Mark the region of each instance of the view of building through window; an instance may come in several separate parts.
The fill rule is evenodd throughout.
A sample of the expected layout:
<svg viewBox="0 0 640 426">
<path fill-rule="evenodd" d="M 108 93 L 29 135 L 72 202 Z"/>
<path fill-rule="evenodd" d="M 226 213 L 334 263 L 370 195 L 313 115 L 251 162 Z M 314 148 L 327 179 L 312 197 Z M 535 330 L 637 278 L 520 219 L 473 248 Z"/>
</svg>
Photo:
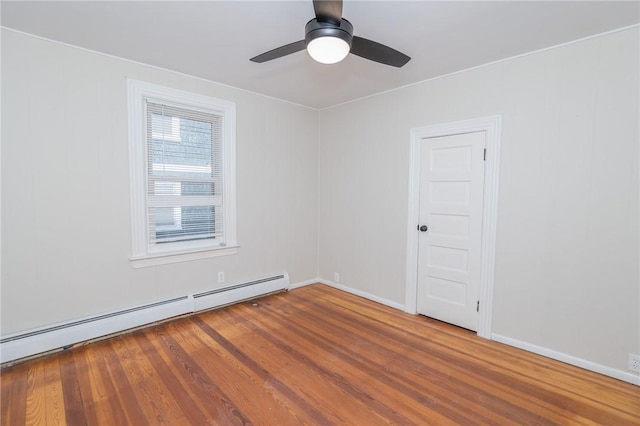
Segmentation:
<svg viewBox="0 0 640 426">
<path fill-rule="evenodd" d="M 222 195 L 216 177 L 220 164 L 220 150 L 216 148 L 216 138 L 220 138 L 220 117 L 210 114 L 147 102 L 148 145 L 148 196 L 155 202 L 149 202 L 150 241 L 161 243 L 199 239 L 215 239 L 222 219 L 216 210 L 216 199 Z"/>
</svg>

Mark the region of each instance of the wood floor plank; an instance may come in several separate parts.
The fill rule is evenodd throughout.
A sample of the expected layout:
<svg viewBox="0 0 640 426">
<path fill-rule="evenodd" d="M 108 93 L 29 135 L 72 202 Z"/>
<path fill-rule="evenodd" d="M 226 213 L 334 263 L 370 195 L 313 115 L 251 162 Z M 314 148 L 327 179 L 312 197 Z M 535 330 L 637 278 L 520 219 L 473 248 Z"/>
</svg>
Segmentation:
<svg viewBox="0 0 640 426">
<path fill-rule="evenodd" d="M 90 422 L 97 425 L 97 420 L 93 411 L 89 407 L 84 407 L 78 378 L 79 376 L 74 360 L 74 356 L 71 350 L 57 355 L 59 360 L 60 368 L 61 386 L 63 390 L 63 395 L 65 410 L 65 419 L 67 424 L 74 425 L 86 425 Z M 82 375 L 86 374 L 86 371 L 81 371 Z M 91 418 L 88 422 L 87 417 Z"/>
<path fill-rule="evenodd" d="M 492 341 L 478 338 L 474 333 L 421 316 L 414 316 L 323 285 L 311 285 L 288 292 L 190 316 L 2 369 L 0 373 L 0 424 L 5 425 L 207 425 L 321 425 L 342 424 L 376 426 L 380 424 L 433 425 L 640 425 L 640 387 L 623 382 Z"/>
<path fill-rule="evenodd" d="M 0 407 L 2 411 L 2 425 L 7 425 L 18 424 L 16 425 L 26 424 L 27 396 L 27 390 L 29 366 L 25 365 L 19 365 L 15 367 L 15 371 L 11 378 L 2 378 L 2 388 L 2 407 Z"/>
<path fill-rule="evenodd" d="M 65 424 L 65 410 L 63 392 L 61 382 L 59 362 L 58 357 L 50 357 L 43 360 L 44 368 L 45 392 L 44 396 L 45 404 L 45 420 L 44 424 L 49 425 L 61 425 Z"/>
<path fill-rule="evenodd" d="M 43 363 L 35 363 L 30 365 L 27 372 L 26 417 L 25 422 L 29 425 L 45 424 L 46 420 L 45 395 L 46 388 L 44 374 L 44 367 Z"/>
</svg>

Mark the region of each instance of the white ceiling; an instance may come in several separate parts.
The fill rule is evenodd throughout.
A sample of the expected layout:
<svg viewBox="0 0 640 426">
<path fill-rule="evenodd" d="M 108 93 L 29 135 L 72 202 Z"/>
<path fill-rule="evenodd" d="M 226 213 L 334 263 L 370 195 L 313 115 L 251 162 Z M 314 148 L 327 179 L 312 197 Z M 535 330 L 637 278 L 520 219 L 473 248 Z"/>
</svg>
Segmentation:
<svg viewBox="0 0 640 426">
<path fill-rule="evenodd" d="M 284 44 L 303 39 L 305 22 L 314 17 L 312 0 L 298 1 L 140 1 L 136 2 L 94 1 L 1 1 L 1 24 L 6 27 L 101 52 L 181 72 L 319 109 L 442 75 L 634 24 L 640 23 L 640 2 L 516 1 L 373 1 L 345 0 L 343 14 L 354 26 L 354 34 L 386 44 L 411 56 L 412 60 L 401 69 L 383 65 L 352 55 L 339 64 L 325 65 L 314 62 L 304 51 L 262 64 L 250 62 L 249 58 Z"/>
</svg>

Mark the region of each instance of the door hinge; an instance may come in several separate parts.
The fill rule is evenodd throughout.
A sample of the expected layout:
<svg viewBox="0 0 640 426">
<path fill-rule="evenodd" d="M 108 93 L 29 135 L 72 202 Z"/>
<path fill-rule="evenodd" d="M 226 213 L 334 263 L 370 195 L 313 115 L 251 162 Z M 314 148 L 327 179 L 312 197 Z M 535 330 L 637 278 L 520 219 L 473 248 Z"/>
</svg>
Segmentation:
<svg viewBox="0 0 640 426">
<path fill-rule="evenodd" d="M 484 148 L 483 159 L 483 161 L 486 161 L 486 158 L 487 150 L 488 149 Z"/>
<path fill-rule="evenodd" d="M 476 311 L 479 312 L 479 301 L 477 301 L 477 304 Z"/>
</svg>

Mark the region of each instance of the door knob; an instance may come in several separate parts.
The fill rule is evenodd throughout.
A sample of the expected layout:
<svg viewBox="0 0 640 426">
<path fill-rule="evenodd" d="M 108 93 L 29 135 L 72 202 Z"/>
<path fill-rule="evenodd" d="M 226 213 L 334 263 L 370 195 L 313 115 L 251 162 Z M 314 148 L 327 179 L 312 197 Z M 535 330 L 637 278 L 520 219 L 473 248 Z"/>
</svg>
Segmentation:
<svg viewBox="0 0 640 426">
<path fill-rule="evenodd" d="M 421 226 L 420 226 L 419 230 L 422 232 L 426 232 L 428 229 L 427 225 L 423 225 Z"/>
</svg>

